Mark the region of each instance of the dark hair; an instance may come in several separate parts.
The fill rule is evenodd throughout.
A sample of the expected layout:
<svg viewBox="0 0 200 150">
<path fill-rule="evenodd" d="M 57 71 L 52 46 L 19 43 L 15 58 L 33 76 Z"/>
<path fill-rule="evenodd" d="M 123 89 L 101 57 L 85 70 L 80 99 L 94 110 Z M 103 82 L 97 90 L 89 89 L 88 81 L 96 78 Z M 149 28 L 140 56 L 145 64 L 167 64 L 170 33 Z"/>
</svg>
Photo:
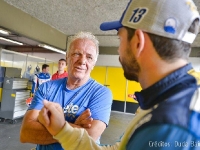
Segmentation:
<svg viewBox="0 0 200 150">
<path fill-rule="evenodd" d="M 164 37 L 149 33 L 147 33 L 149 36 L 153 44 L 156 51 L 160 57 L 164 60 L 168 61 L 172 61 L 178 58 L 188 59 L 189 54 L 191 50 L 191 44 L 186 42 L 175 39 L 172 39 Z M 197 34 L 199 29 L 199 19 L 195 19 L 192 24 L 188 30 L 188 31 L 192 33 Z M 124 27 L 127 29 L 128 33 L 128 38 L 129 42 L 134 35 L 135 31 L 135 29 L 130 29 L 132 28 Z"/>
<path fill-rule="evenodd" d="M 64 58 L 60 59 L 59 61 L 62 61 L 66 62 L 66 59 L 62 59 Z"/>
<path fill-rule="evenodd" d="M 43 64 L 42 66 L 42 70 L 47 68 L 48 67 L 50 66 L 47 64 Z"/>
</svg>

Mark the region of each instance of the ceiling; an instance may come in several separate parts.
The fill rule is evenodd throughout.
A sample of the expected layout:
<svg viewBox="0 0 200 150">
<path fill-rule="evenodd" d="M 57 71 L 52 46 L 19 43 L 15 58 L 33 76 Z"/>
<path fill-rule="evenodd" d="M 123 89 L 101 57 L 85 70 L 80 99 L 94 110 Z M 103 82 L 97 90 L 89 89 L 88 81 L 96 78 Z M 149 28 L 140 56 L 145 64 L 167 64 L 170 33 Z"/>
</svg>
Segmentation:
<svg viewBox="0 0 200 150">
<path fill-rule="evenodd" d="M 6 2 L 18 8 L 36 18 L 42 21 L 59 30 L 67 35 L 72 35 L 80 31 L 90 31 L 95 34 L 99 35 L 110 34 L 114 34 L 114 32 L 104 32 L 100 31 L 99 26 L 101 23 L 107 20 L 115 20 L 119 19 L 121 15 L 129 0 L 73 0 L 19 0 L 21 1 L 13 0 L 3 0 Z"/>
<path fill-rule="evenodd" d="M 120 44 L 116 35 L 116 31 L 112 31 L 104 32 L 99 29 L 100 24 L 105 21 L 118 20 L 120 17 L 129 0 L 3 0 L 7 3 L 17 8 L 44 23 L 49 25 L 55 29 L 65 34 L 67 37 L 66 39 L 72 35 L 80 31 L 89 31 L 96 35 L 100 42 L 100 46 L 109 46 L 116 47 Z M 30 46 L 37 46 L 38 42 L 37 39 L 33 40 L 24 37 L 19 33 L 15 33 L 8 38 L 13 38 L 19 41 L 22 41 L 27 44 L 25 47 Z M 198 36 L 193 44 L 193 47 L 200 47 L 200 36 Z M 194 0 L 194 1 L 200 11 L 200 0 Z M 8 46 L 7 43 L 2 43 L 0 40 L 0 45 Z M 11 47 L 12 45 L 8 45 Z"/>
</svg>

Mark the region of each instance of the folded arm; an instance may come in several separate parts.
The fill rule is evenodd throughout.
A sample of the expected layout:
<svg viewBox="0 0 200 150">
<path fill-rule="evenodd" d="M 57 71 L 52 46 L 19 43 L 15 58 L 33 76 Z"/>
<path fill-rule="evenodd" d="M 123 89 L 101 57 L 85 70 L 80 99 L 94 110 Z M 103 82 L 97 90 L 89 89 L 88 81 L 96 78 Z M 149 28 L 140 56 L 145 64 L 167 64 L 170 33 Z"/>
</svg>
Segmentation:
<svg viewBox="0 0 200 150">
<path fill-rule="evenodd" d="M 25 115 L 23 120 L 20 132 L 20 141 L 23 143 L 28 143 L 41 144 L 43 145 L 55 143 L 57 142 L 43 125 L 37 120 L 40 110 L 28 110 Z"/>
<path fill-rule="evenodd" d="M 88 133 L 95 141 L 98 140 L 98 139 L 101 135 L 105 129 L 106 128 L 106 124 L 103 122 L 99 120 L 93 120 L 93 118 L 91 118 L 91 113 L 89 109 L 88 109 L 85 111 L 79 116 L 74 124 L 70 123 L 69 124 L 73 127 L 80 128 L 84 128 Z"/>
<path fill-rule="evenodd" d="M 87 131 L 85 129 L 77 128 L 73 128 L 70 124 L 65 121 L 62 109 L 59 104 L 54 103 L 46 101 L 44 101 L 44 104 L 45 106 L 41 111 L 38 118 L 41 122 L 54 137 L 56 139 L 59 141 L 64 149 L 71 149 L 82 150 L 83 148 L 89 150 L 118 150 L 119 144 L 119 142 L 114 145 L 110 146 L 111 145 L 104 146 L 100 146 L 94 141 L 92 137 L 89 136 Z"/>
</svg>

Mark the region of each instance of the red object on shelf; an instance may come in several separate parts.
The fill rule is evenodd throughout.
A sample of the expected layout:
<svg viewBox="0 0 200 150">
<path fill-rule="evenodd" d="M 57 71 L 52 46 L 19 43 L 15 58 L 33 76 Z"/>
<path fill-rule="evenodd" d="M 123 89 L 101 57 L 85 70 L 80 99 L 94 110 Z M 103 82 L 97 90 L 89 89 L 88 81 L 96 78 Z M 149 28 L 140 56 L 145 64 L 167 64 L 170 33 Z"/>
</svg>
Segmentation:
<svg viewBox="0 0 200 150">
<path fill-rule="evenodd" d="M 129 99 L 130 98 L 134 98 L 134 94 L 128 94 Z"/>
<path fill-rule="evenodd" d="M 128 97 L 131 98 L 132 98 L 136 100 L 137 99 L 135 95 L 133 94 L 128 94 Z"/>
<path fill-rule="evenodd" d="M 32 101 L 33 97 L 30 97 L 26 99 L 26 105 L 29 107 Z"/>
</svg>

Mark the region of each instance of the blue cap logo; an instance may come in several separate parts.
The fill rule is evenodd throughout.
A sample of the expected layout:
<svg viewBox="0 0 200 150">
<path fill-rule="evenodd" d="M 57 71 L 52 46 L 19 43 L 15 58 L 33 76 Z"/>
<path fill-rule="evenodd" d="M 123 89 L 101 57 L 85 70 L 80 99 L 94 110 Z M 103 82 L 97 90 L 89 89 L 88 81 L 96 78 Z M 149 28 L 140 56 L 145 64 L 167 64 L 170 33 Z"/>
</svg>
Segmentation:
<svg viewBox="0 0 200 150">
<path fill-rule="evenodd" d="M 167 19 L 164 26 L 164 30 L 169 33 L 175 34 L 176 30 L 176 27 L 177 23 L 175 19 L 174 18 L 170 18 L 168 19 Z"/>
</svg>

